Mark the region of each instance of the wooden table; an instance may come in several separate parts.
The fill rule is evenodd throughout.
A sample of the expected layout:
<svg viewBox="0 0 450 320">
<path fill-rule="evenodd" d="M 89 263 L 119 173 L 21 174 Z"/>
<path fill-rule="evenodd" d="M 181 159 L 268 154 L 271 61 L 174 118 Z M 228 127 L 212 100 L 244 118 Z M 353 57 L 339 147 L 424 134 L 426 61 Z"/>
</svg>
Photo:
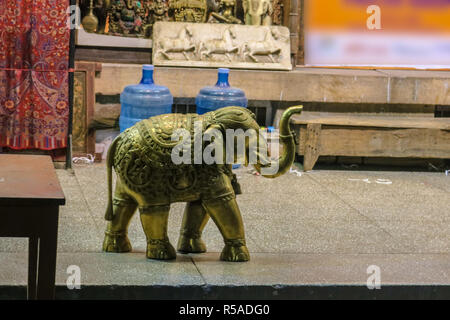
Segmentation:
<svg viewBox="0 0 450 320">
<path fill-rule="evenodd" d="M 0 237 L 29 237 L 28 276 L 28 289 L 27 293 L 28 299 L 54 299 L 57 240 L 59 206 L 65 204 L 65 198 L 54 169 L 50 156 L 0 154 Z"/>
</svg>

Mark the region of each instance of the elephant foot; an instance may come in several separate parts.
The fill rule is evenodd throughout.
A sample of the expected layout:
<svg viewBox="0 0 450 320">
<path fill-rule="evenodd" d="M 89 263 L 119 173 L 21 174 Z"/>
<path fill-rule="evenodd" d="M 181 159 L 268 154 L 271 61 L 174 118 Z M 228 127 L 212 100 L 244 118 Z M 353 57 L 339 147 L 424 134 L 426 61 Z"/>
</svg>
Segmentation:
<svg viewBox="0 0 450 320">
<path fill-rule="evenodd" d="M 155 240 L 153 239 L 147 242 L 147 251 L 146 255 L 148 259 L 167 260 L 175 259 L 176 257 L 176 252 L 174 248 L 170 243 L 168 239 L 162 240 Z"/>
<path fill-rule="evenodd" d="M 225 246 L 221 253 L 220 260 L 232 262 L 244 262 L 250 260 L 250 256 L 247 246 L 246 248 L 245 240 L 241 239 L 234 240 L 225 240 Z"/>
<path fill-rule="evenodd" d="M 178 246 L 177 248 L 178 252 L 183 253 L 202 253 L 206 252 L 206 246 L 200 236 L 189 237 L 191 236 L 181 234 L 178 241 Z"/>
<path fill-rule="evenodd" d="M 118 232 L 106 231 L 104 240 L 103 245 L 103 251 L 108 252 L 113 252 L 117 253 L 130 252 L 132 249 L 131 245 L 126 232 Z"/>
</svg>

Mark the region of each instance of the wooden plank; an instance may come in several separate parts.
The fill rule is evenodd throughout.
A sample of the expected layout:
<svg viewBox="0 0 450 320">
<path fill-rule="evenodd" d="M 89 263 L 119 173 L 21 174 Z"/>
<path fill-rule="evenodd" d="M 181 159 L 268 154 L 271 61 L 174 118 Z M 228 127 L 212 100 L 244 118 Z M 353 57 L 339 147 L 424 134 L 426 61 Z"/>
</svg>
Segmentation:
<svg viewBox="0 0 450 320">
<path fill-rule="evenodd" d="M 63 205 L 65 202 L 65 198 L 54 169 L 50 156 L 20 155 L 0 154 L 0 205 L 5 206 L 22 205 L 22 206 L 43 204 L 56 205 Z"/>
<path fill-rule="evenodd" d="M 230 83 L 234 86 L 244 90 L 248 99 L 253 100 L 286 101 L 308 101 L 362 103 L 383 103 L 387 101 L 386 90 L 374 89 L 375 88 L 386 88 L 388 81 L 386 76 L 375 71 L 361 70 L 355 72 L 348 70 L 320 70 L 312 68 L 298 68 L 292 71 L 239 70 L 234 68 L 230 73 Z M 215 84 L 217 80 L 217 69 L 168 67 L 157 67 L 154 74 L 155 82 L 168 87 L 174 97 L 195 98 L 202 87 Z M 95 79 L 96 92 L 106 95 L 120 94 L 127 85 L 138 83 L 142 76 L 142 65 L 130 64 L 104 64 L 99 77 Z"/>
<path fill-rule="evenodd" d="M 297 58 L 299 42 L 299 26 L 300 18 L 299 14 L 300 8 L 300 0 L 289 0 L 291 1 L 286 1 L 287 3 L 284 8 L 285 12 L 285 16 L 284 19 L 288 21 L 287 27 L 288 25 L 290 32 L 291 55 L 293 59 L 292 60 L 294 67 L 297 63 Z"/>
<path fill-rule="evenodd" d="M 298 144 L 296 148 L 296 152 L 300 155 L 304 155 L 305 154 L 306 138 L 306 130 L 307 130 L 305 125 L 292 125 L 293 131 L 297 134 L 298 138 Z"/>
<path fill-rule="evenodd" d="M 373 117 L 378 117 L 382 116 L 389 117 L 402 117 L 435 118 L 435 112 L 439 107 L 434 105 L 414 104 L 382 104 L 364 103 L 360 104 L 344 103 L 305 102 L 303 102 L 304 110 L 301 115 L 301 117 L 329 117 L 333 116 L 350 117 L 358 116 Z M 288 102 L 286 108 L 290 105 Z M 296 119 L 300 116 L 296 115 Z"/>
<path fill-rule="evenodd" d="M 327 125 L 357 127 L 369 127 L 392 128 L 407 128 L 430 129 L 450 130 L 450 118 L 413 118 L 397 117 L 369 116 L 336 116 L 322 117 L 318 116 L 314 117 L 298 116 L 294 115 L 290 121 L 294 124 L 302 124 L 304 125 L 312 123 L 319 123 L 325 125 Z"/>
<path fill-rule="evenodd" d="M 444 74 L 440 71 L 413 71 L 410 76 L 406 78 L 373 70 L 358 70 L 315 68 L 297 68 L 292 71 L 234 70 L 230 74 L 230 84 L 244 90 L 248 99 L 255 100 L 340 103 L 417 104 L 450 105 L 450 93 L 448 86 L 450 75 Z M 155 69 L 155 83 L 167 86 L 175 97 L 195 98 L 202 87 L 214 84 L 217 79 L 217 69 L 197 68 L 159 67 Z M 140 64 L 112 64 L 104 64 L 99 77 L 95 79 L 96 92 L 106 95 L 120 94 L 127 85 L 140 82 L 142 72 Z"/>
<path fill-rule="evenodd" d="M 420 158 L 450 158 L 450 131 L 435 129 L 397 129 L 357 127 L 346 127 L 322 126 L 321 137 L 321 155 L 334 156 L 384 157 L 399 157 L 403 158 L 407 157 Z"/>
<path fill-rule="evenodd" d="M 147 64 L 151 63 L 152 52 L 150 48 L 144 49 L 138 49 L 103 47 L 89 47 L 77 46 L 75 53 L 75 59 L 78 60 L 91 61 L 109 63 L 124 63 L 143 64 Z"/>
<path fill-rule="evenodd" d="M 306 136 L 305 148 L 304 161 L 304 171 L 311 171 L 315 164 L 318 159 L 321 152 L 321 124 L 315 123 L 311 123 L 307 125 Z"/>
</svg>

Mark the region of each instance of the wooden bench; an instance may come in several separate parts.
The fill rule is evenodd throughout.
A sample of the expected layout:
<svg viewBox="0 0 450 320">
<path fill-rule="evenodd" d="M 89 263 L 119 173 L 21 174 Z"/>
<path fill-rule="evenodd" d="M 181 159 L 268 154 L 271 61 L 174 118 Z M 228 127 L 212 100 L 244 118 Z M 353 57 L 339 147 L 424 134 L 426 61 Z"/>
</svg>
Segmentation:
<svg viewBox="0 0 450 320">
<path fill-rule="evenodd" d="M 432 158 L 450 159 L 450 118 L 419 117 L 371 116 L 315 116 L 302 115 L 292 117 L 291 123 L 299 138 L 297 153 L 304 156 L 304 171 L 312 170 L 319 156 L 348 156 L 367 157 Z"/>
<path fill-rule="evenodd" d="M 0 154 L 0 237 L 29 237 L 28 268 L 28 299 L 53 299 L 55 287 L 55 271 L 56 265 L 59 206 L 65 204 L 65 198 L 54 169 L 52 161 L 50 156 Z"/>
</svg>

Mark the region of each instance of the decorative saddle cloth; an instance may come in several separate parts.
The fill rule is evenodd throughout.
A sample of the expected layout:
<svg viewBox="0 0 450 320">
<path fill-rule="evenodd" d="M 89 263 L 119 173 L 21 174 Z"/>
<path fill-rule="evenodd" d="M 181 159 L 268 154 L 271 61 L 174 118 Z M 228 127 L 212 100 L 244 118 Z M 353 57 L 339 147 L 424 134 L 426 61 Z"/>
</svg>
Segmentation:
<svg viewBox="0 0 450 320">
<path fill-rule="evenodd" d="M 172 150 L 180 141 L 172 141 L 172 135 L 179 129 L 185 129 L 190 135 L 191 139 L 192 163 L 193 163 L 193 155 L 195 135 L 202 134 L 211 122 L 210 115 L 200 116 L 196 114 L 166 114 L 147 119 L 139 122 L 134 126 L 126 130 L 119 136 L 114 159 L 114 166 L 123 183 L 130 189 L 153 199 L 158 202 L 168 203 L 179 201 L 188 201 L 199 198 L 214 198 L 222 196 L 227 196 L 233 193 L 233 189 L 240 193 L 239 187 L 229 165 L 215 164 L 209 165 L 203 164 L 175 164 L 172 160 Z M 232 186 L 228 185 L 231 178 Z"/>
</svg>

